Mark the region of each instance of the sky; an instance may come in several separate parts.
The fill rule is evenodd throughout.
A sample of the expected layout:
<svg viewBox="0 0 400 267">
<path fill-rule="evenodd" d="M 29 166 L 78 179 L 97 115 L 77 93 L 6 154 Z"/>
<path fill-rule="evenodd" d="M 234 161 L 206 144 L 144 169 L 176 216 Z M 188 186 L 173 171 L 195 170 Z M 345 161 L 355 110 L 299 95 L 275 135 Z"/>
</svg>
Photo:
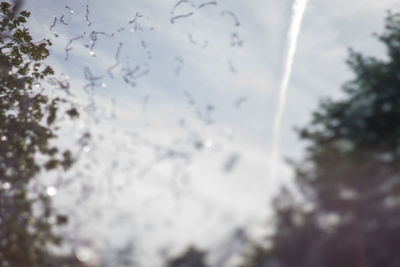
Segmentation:
<svg viewBox="0 0 400 267">
<path fill-rule="evenodd" d="M 25 1 L 25 8 L 32 12 L 29 27 L 36 39 L 49 38 L 54 42 L 47 63 L 55 69 L 57 78 L 70 84 L 68 97 L 82 110 L 82 116 L 76 124 L 60 119 L 59 145 L 74 148 L 78 159 L 74 168 L 66 174 L 54 173 L 44 178 L 48 185 L 58 187 L 58 193 L 54 198 L 56 205 L 74 216 L 64 234 L 69 236 L 75 251 L 83 259 L 103 262 L 107 251 L 134 242 L 134 254 L 141 255 L 141 266 L 156 266 L 163 257 L 178 252 L 190 242 L 205 247 L 218 248 L 243 228 L 251 236 L 259 236 L 260 229 L 265 229 L 270 213 L 269 202 L 282 183 L 290 183 L 294 173 L 284 159 L 300 160 L 304 154 L 305 143 L 299 140 L 294 128 L 306 125 L 321 98 L 330 97 L 337 99 L 343 96 L 339 87 L 352 76 L 345 62 L 350 47 L 365 54 L 384 57 L 384 49 L 371 34 L 382 31 L 386 10 L 400 10 L 398 0 L 308 1 L 298 39 L 282 122 L 279 160 L 274 162 L 271 155 L 274 117 L 276 113 L 278 91 L 284 65 L 287 32 L 290 26 L 292 0 L 215 1 L 197 0 L 182 1 L 174 0 L 55 1 L 43 0 Z M 272 165 L 278 165 L 277 177 L 268 177 Z M 88 241 L 84 245 L 75 237 L 77 233 Z M 55 94 L 66 94 L 59 89 Z M 223 257 L 223 252 L 214 259 Z"/>
</svg>

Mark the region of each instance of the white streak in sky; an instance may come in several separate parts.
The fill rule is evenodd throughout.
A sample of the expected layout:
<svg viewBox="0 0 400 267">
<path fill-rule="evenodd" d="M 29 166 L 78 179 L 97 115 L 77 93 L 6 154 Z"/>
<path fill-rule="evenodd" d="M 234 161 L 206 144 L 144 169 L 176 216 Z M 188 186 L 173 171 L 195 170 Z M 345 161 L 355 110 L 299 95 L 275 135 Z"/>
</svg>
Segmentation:
<svg viewBox="0 0 400 267">
<path fill-rule="evenodd" d="M 308 0 L 294 0 L 292 8 L 292 13 L 290 27 L 287 36 L 287 42 L 285 58 L 284 65 L 283 74 L 279 89 L 278 104 L 277 110 L 275 115 L 273 128 L 272 159 L 270 169 L 270 178 L 276 178 L 278 172 L 278 168 L 280 153 L 280 145 L 281 127 L 283 115 L 286 103 L 287 92 L 292 70 L 299 35 L 302 21 L 306 8 Z"/>
</svg>

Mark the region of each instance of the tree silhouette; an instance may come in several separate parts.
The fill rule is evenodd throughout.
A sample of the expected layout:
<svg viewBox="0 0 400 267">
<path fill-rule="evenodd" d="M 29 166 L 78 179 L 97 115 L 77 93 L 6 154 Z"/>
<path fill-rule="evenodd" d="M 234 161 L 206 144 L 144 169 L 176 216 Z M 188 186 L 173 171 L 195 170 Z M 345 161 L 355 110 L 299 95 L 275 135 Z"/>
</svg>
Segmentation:
<svg viewBox="0 0 400 267">
<path fill-rule="evenodd" d="M 77 110 L 67 101 L 59 97 L 50 98 L 42 88 L 41 83 L 46 76 L 53 74 L 52 68 L 46 65 L 43 61 L 49 54 L 48 48 L 51 44 L 50 40 L 45 39 L 35 43 L 24 23 L 31 14 L 27 11 L 19 11 L 6 2 L 0 2 L 0 8 L 0 266 L 58 266 L 61 262 L 74 264 L 74 260 L 68 257 L 64 258 L 58 257 L 51 254 L 51 246 L 61 245 L 61 238 L 54 233 L 53 226 L 65 224 L 67 220 L 66 216 L 59 214 L 52 208 L 50 197 L 54 192 L 55 188 L 40 188 L 36 190 L 31 190 L 31 185 L 43 171 L 59 168 L 67 169 L 73 164 L 73 158 L 70 151 L 61 151 L 56 146 L 52 146 L 49 142 L 57 137 L 54 124 L 59 114 L 58 109 L 61 103 L 72 106 L 66 112 L 69 117 L 73 118 L 79 115 Z"/>
<path fill-rule="evenodd" d="M 302 162 L 296 164 L 296 182 L 302 194 L 302 201 L 297 200 L 285 189 L 274 201 L 276 220 L 276 232 L 270 241 L 272 245 L 268 248 L 257 246 L 247 258 L 243 266 L 250 267 L 272 266 L 281 267 L 373 267 L 384 266 L 389 267 L 400 266 L 400 14 L 388 14 L 384 33 L 377 36 L 387 49 L 387 60 L 364 56 L 351 50 L 348 63 L 356 77 L 343 87 L 347 97 L 338 101 L 329 100 L 322 101 L 320 107 L 313 115 L 313 119 L 310 125 L 300 131 L 301 137 L 309 142 L 306 159 Z"/>
<path fill-rule="evenodd" d="M 168 260 L 166 264 L 167 267 L 205 267 L 209 266 L 206 263 L 205 256 L 206 258 L 206 252 L 201 251 L 194 247 L 190 246 L 182 254 Z"/>
</svg>

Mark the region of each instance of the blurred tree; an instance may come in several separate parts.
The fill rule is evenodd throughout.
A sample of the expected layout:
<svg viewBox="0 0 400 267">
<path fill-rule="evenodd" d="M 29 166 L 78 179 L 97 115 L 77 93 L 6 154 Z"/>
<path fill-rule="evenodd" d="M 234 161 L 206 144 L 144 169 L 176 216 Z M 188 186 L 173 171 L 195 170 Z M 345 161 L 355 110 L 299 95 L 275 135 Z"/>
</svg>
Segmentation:
<svg viewBox="0 0 400 267">
<path fill-rule="evenodd" d="M 49 140 L 56 138 L 54 122 L 57 120 L 59 104 L 63 102 L 67 105 L 66 100 L 57 97 L 51 98 L 42 91 L 41 81 L 47 76 L 54 73 L 52 68 L 46 65 L 43 61 L 49 54 L 47 47 L 51 45 L 50 40 L 45 39 L 35 43 L 24 24 L 30 15 L 28 11 L 20 11 L 6 2 L 0 2 L 0 9 L 0 266 L 58 266 L 62 263 L 69 265 L 77 265 L 72 257 L 57 257 L 51 254 L 51 246 L 61 245 L 61 238 L 54 233 L 53 226 L 67 223 L 67 217 L 58 213 L 52 208 L 50 198 L 55 192 L 55 188 L 41 188 L 37 191 L 31 190 L 32 181 L 36 181 L 42 170 L 49 170 L 61 167 L 66 170 L 72 165 L 73 159 L 70 151 L 61 151 L 56 147 L 50 145 Z M 67 115 L 72 118 L 79 116 L 76 109 L 70 104 L 71 108 L 66 110 Z"/>
<path fill-rule="evenodd" d="M 167 261 L 166 267 L 206 267 L 209 265 L 207 265 L 205 260 L 206 252 L 200 251 L 194 247 L 189 247 L 183 254 L 171 259 Z"/>
<path fill-rule="evenodd" d="M 269 266 L 282 267 L 391 267 L 400 266 L 400 14 L 388 14 L 384 34 L 377 36 L 387 49 L 387 59 L 383 60 L 371 57 L 366 57 L 351 50 L 348 63 L 356 77 L 343 87 L 347 97 L 340 101 L 326 100 L 321 102 L 320 109 L 313 114 L 313 119 L 310 125 L 300 131 L 301 137 L 309 142 L 306 159 L 302 162 L 296 164 L 296 181 L 303 199 L 298 201 L 285 189 L 274 201 L 276 217 L 276 232 L 271 239 L 271 246 L 267 247 L 258 246 L 249 254 L 243 266 L 250 267 L 265 267 Z"/>
</svg>

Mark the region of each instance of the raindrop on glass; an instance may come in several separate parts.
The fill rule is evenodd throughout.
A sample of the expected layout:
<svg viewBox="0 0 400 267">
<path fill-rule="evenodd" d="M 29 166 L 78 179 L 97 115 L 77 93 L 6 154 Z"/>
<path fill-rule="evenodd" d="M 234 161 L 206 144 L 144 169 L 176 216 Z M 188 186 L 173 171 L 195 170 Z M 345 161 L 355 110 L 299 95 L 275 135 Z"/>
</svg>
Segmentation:
<svg viewBox="0 0 400 267">
<path fill-rule="evenodd" d="M 204 145 L 203 144 L 201 141 L 195 141 L 194 144 L 193 144 L 196 149 L 201 150 L 202 150 Z"/>
<path fill-rule="evenodd" d="M 51 197 L 56 195 L 58 191 L 54 186 L 51 186 L 47 188 L 46 191 L 47 195 Z"/>
<path fill-rule="evenodd" d="M 57 220 L 56 219 L 54 216 L 52 216 L 48 218 L 48 223 L 51 224 L 55 224 Z"/>
<path fill-rule="evenodd" d="M 211 148 L 213 144 L 213 141 L 209 139 L 208 139 L 204 141 L 204 147 L 207 148 Z"/>
<path fill-rule="evenodd" d="M 91 260 L 93 258 L 94 254 L 92 250 L 88 248 L 84 247 L 80 247 L 76 249 L 75 254 L 78 260 L 82 262 L 87 262 Z"/>
<path fill-rule="evenodd" d="M 8 140 L 7 136 L 3 135 L 3 137 L 2 135 L 0 139 L 2 142 L 6 142 Z"/>
<path fill-rule="evenodd" d="M 95 52 L 94 51 L 90 51 L 90 53 L 88 53 L 92 56 L 95 56 Z"/>
<path fill-rule="evenodd" d="M 8 182 L 6 182 L 2 184 L 2 188 L 5 190 L 9 190 L 11 188 L 11 184 Z"/>
<path fill-rule="evenodd" d="M 235 153 L 229 156 L 225 162 L 224 167 L 225 172 L 229 172 L 233 170 L 238 162 L 239 160 L 239 155 Z"/>
</svg>

